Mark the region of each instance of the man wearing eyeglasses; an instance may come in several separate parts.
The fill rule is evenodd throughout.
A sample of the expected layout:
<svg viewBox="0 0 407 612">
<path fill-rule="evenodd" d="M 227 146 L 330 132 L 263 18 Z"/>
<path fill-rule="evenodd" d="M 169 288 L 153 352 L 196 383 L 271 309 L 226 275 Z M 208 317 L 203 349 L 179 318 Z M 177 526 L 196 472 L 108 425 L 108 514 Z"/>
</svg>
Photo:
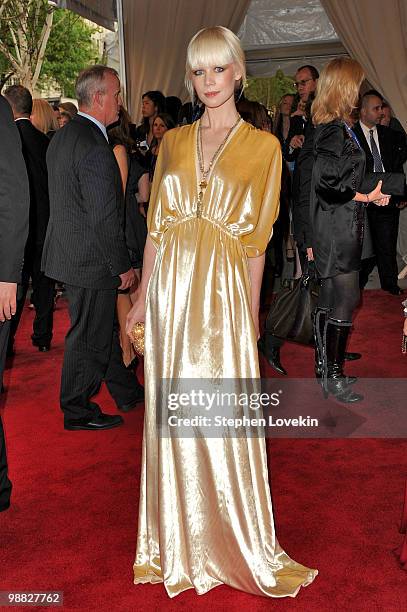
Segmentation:
<svg viewBox="0 0 407 612">
<path fill-rule="evenodd" d="M 296 73 L 294 83 L 297 90 L 299 101 L 297 109 L 291 116 L 290 130 L 286 141 L 288 144 L 287 150 L 283 152 L 285 159 L 290 162 L 295 160 L 304 142 L 304 134 L 305 126 L 309 117 L 311 104 L 314 97 L 319 76 L 318 70 L 313 65 L 306 65 L 299 68 Z"/>
<path fill-rule="evenodd" d="M 311 94 L 314 94 L 316 89 L 317 83 L 319 76 L 318 70 L 314 66 L 310 65 L 306 65 L 299 68 L 296 73 L 295 78 L 295 86 L 297 90 L 299 97 L 302 102 L 307 102 Z"/>
</svg>

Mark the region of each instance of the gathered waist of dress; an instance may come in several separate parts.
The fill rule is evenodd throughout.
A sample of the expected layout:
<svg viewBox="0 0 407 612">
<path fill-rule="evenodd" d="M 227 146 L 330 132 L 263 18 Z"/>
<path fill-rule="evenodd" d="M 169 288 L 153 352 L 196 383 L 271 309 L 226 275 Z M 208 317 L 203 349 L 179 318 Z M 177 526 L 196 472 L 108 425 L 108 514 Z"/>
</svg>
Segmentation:
<svg viewBox="0 0 407 612">
<path fill-rule="evenodd" d="M 212 218 L 206 216 L 202 213 L 198 218 L 196 214 L 191 214 L 175 219 L 167 220 L 168 228 L 177 226 L 184 223 L 194 220 L 199 221 L 197 222 L 205 221 L 216 227 L 218 229 L 234 239 L 238 239 L 240 233 L 232 228 Z"/>
</svg>

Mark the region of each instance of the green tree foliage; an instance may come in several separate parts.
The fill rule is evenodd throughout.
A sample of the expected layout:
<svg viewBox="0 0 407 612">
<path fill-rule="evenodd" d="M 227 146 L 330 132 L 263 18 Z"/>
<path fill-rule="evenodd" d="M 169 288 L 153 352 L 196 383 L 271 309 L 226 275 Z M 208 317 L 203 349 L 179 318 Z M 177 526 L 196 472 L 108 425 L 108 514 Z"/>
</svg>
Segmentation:
<svg viewBox="0 0 407 612">
<path fill-rule="evenodd" d="M 102 61 L 97 46 L 91 36 L 98 31 L 97 27 L 91 25 L 82 18 L 68 10 L 57 9 L 54 13 L 54 20 L 47 46 L 39 83 L 39 87 L 44 87 L 50 79 L 56 81 L 65 97 L 74 97 L 74 84 L 79 71 L 87 66 Z"/>
<path fill-rule="evenodd" d="M 247 90 L 245 92 L 245 96 L 249 99 L 257 101 L 263 104 L 270 110 L 276 108 L 282 96 L 289 93 L 296 93 L 292 77 L 286 76 L 282 70 L 277 70 L 275 76 L 271 77 L 249 78 Z"/>
<path fill-rule="evenodd" d="M 13 75 L 25 86 L 30 89 L 34 89 L 40 74 L 45 52 L 53 21 L 53 8 L 47 0 L 0 0 L 0 51 L 1 59 L 0 66 L 2 83 L 6 80 L 8 76 Z"/>
</svg>

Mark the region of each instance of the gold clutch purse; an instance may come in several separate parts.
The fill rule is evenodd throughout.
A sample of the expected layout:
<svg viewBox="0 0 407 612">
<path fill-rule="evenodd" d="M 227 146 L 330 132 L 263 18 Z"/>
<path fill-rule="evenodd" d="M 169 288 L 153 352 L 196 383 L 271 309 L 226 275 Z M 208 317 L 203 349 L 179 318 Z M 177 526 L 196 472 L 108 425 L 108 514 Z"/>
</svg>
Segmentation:
<svg viewBox="0 0 407 612">
<path fill-rule="evenodd" d="M 131 341 L 133 345 L 135 351 L 138 355 L 143 356 L 144 354 L 144 337 L 145 327 L 143 322 L 137 322 L 134 326 L 131 332 Z"/>
</svg>

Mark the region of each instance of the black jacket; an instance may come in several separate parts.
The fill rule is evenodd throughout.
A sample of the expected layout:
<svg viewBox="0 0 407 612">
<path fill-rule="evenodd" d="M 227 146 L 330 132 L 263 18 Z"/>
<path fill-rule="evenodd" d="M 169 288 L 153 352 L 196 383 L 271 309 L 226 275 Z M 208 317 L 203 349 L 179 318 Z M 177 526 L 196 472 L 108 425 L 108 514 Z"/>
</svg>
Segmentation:
<svg viewBox="0 0 407 612">
<path fill-rule="evenodd" d="M 360 189 L 365 173 L 365 155 L 350 136 L 342 121 L 335 120 L 325 124 L 319 124 L 314 131 L 314 162 L 313 166 L 310 202 L 310 217 L 313 235 L 312 244 L 317 272 L 320 278 L 329 278 L 338 274 L 360 270 L 365 210 L 361 203 L 356 204 L 353 198 Z"/>
<path fill-rule="evenodd" d="M 292 198 L 292 211 L 294 231 L 294 238 L 302 248 L 312 247 L 312 231 L 310 221 L 310 202 L 312 174 L 314 159 L 313 149 L 314 139 L 314 126 L 310 120 L 305 127 L 304 132 L 304 143 L 299 152 L 296 162 L 293 175 Z"/>
<path fill-rule="evenodd" d="M 407 148 L 403 135 L 385 126 L 377 125 L 377 129 L 380 151 L 383 167 L 385 172 L 390 172 L 403 173 L 403 165 L 407 158 Z M 366 174 L 370 174 L 374 172 L 374 162 L 370 147 L 365 137 L 359 122 L 357 122 L 354 127 L 353 130 L 359 140 L 361 146 L 365 153 L 366 161 Z M 401 198 L 392 197 L 391 202 L 396 204 Z"/>
<path fill-rule="evenodd" d="M 26 165 L 29 182 L 30 196 L 29 233 L 28 241 L 29 245 L 38 245 L 42 246 L 44 242 L 49 218 L 49 207 L 48 184 L 46 157 L 47 149 L 50 142 L 46 135 L 34 127 L 29 119 L 18 119 L 16 123 L 22 142 L 22 151 Z"/>
<path fill-rule="evenodd" d="M 109 289 L 120 286 L 119 275 L 129 270 L 131 266 L 124 238 L 123 227 L 123 197 L 120 173 L 113 153 L 100 128 L 87 118 L 78 115 L 55 134 L 49 146 L 47 156 L 50 203 L 50 218 L 43 253 L 42 266 L 47 276 L 78 287 L 101 289 Z"/>
<path fill-rule="evenodd" d="M 0 96 L 0 175 L 1 179 L 0 186 L 0 281 L 7 282 L 19 282 L 21 278 L 23 255 L 28 233 L 29 201 L 29 191 L 27 174 L 23 156 L 21 150 L 21 142 L 18 131 L 14 123 L 13 116 L 10 106 L 3 96 Z"/>
<path fill-rule="evenodd" d="M 407 152 L 402 135 L 385 126 L 377 125 L 377 131 L 381 158 L 385 172 L 403 172 L 402 167 L 407 158 Z M 374 163 L 370 148 L 359 122 L 357 122 L 354 127 L 353 130 L 359 140 L 361 146 L 365 152 L 366 160 L 366 173 L 370 173 L 374 171 Z"/>
</svg>

